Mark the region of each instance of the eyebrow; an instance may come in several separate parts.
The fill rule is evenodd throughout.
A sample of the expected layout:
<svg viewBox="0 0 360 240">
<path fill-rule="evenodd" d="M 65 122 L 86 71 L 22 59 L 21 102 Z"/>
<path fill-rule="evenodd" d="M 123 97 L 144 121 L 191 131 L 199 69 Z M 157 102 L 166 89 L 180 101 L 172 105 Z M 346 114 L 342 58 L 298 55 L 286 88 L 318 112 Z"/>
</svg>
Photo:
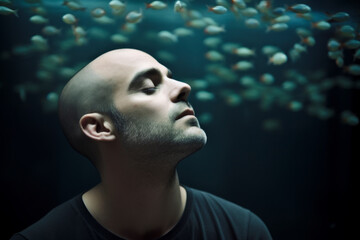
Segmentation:
<svg viewBox="0 0 360 240">
<path fill-rule="evenodd" d="M 150 68 L 139 72 L 134 76 L 130 82 L 128 89 L 128 91 L 135 89 L 144 79 L 144 78 L 149 76 L 154 75 L 162 76 L 162 74 L 160 70 L 156 68 Z M 172 77 L 172 73 L 168 68 L 167 70 L 167 77 L 171 78 Z"/>
</svg>

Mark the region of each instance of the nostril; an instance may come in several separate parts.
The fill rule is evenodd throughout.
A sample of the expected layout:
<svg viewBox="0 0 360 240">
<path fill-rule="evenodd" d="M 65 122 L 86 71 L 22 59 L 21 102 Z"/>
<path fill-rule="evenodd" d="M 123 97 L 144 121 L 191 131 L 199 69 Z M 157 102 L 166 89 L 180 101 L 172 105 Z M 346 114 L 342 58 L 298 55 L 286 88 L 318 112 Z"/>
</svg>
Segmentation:
<svg viewBox="0 0 360 240">
<path fill-rule="evenodd" d="M 186 93 L 184 92 L 182 92 L 178 95 L 177 100 L 185 100 L 186 96 Z"/>
</svg>

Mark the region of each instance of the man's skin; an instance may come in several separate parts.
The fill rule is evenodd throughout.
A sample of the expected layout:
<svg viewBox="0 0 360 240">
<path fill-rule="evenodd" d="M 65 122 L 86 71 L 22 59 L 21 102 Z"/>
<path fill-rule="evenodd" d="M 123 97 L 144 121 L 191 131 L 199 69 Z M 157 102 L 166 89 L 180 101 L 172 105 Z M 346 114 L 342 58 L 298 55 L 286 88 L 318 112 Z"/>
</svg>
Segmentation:
<svg viewBox="0 0 360 240">
<path fill-rule="evenodd" d="M 95 112 L 86 113 L 79 119 L 79 128 L 82 134 L 96 144 L 96 154 L 92 156 L 101 178 L 101 182 L 96 186 L 83 194 L 82 198 L 86 207 L 94 218 L 104 227 L 115 234 L 126 239 L 153 239 L 158 238 L 170 231 L 180 219 L 184 210 L 186 202 L 186 190 L 180 186 L 176 168 L 179 161 L 202 147 L 206 142 L 206 134 L 200 127 L 191 107 L 187 101 L 191 88 L 188 84 L 174 80 L 166 67 L 144 52 L 132 49 L 121 49 L 108 52 L 98 57 L 73 77 L 64 89 L 62 98 L 71 101 L 82 94 L 86 94 L 90 97 L 96 94 L 110 94 L 99 88 L 93 88 L 83 92 L 79 89 L 85 89 L 92 84 L 110 84 L 113 94 L 114 107 L 127 119 L 127 124 L 124 128 L 124 132 L 118 131 L 112 119 L 103 114 Z M 138 80 L 135 85 L 131 82 L 136 75 Z"/>
</svg>

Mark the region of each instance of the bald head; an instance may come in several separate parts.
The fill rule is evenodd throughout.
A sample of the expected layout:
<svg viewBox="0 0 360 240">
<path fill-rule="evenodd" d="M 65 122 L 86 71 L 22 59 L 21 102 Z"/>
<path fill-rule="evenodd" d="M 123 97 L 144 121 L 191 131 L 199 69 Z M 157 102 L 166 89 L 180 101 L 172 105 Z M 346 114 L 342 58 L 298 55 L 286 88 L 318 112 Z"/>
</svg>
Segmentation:
<svg viewBox="0 0 360 240">
<path fill-rule="evenodd" d="M 100 113 L 109 116 L 111 119 L 120 115 L 114 116 L 113 96 L 116 89 L 121 89 L 124 85 L 125 80 L 132 77 L 130 74 L 137 66 L 136 62 L 140 59 L 149 59 L 155 61 L 151 56 L 141 51 L 133 49 L 118 49 L 106 53 L 100 56 L 91 62 L 77 73 L 73 77 L 65 86 L 61 94 L 59 101 L 59 118 L 65 135 L 74 149 L 86 156 L 90 158 L 96 153 L 88 151 L 91 149 L 96 151 L 96 147 L 91 139 L 87 138 L 80 128 L 79 121 L 81 117 L 88 113 Z"/>
</svg>

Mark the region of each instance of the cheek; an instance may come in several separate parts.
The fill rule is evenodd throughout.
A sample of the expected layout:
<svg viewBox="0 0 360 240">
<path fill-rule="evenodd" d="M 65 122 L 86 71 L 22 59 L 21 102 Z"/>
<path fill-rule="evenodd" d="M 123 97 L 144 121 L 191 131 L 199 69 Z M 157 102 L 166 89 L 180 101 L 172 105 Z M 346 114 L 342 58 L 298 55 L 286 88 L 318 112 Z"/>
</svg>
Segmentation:
<svg viewBox="0 0 360 240">
<path fill-rule="evenodd" d="M 148 100 L 144 102 L 134 102 L 130 105 L 129 105 L 124 113 L 130 116 L 137 118 L 147 119 L 152 120 L 161 121 L 168 118 L 169 114 L 169 109 L 168 104 L 167 104 L 163 101 L 156 101 Z"/>
</svg>

